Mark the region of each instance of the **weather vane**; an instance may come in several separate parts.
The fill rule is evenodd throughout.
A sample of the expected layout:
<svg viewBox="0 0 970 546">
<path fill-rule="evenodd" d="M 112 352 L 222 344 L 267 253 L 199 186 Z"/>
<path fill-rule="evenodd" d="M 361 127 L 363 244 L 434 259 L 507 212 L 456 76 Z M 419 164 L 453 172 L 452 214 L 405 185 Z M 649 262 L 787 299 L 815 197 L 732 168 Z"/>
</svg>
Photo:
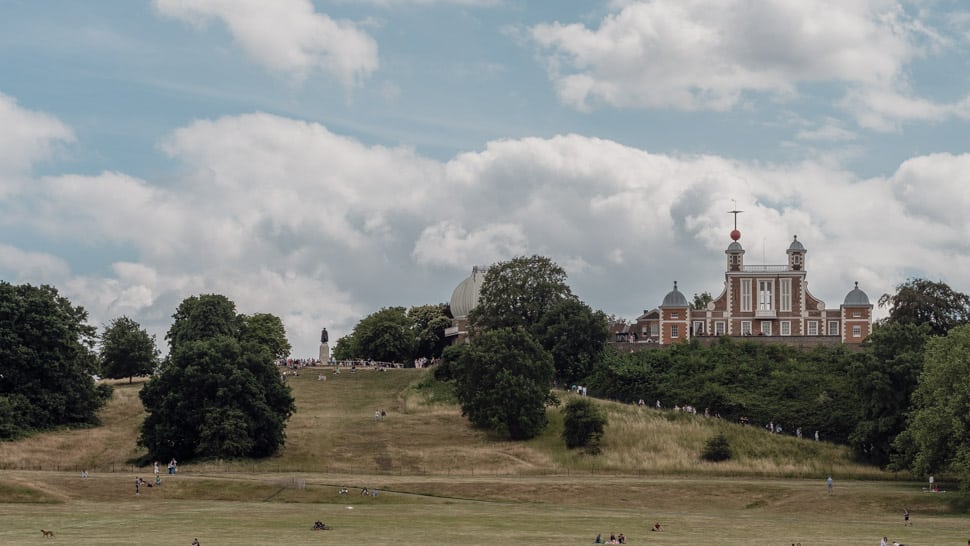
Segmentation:
<svg viewBox="0 0 970 546">
<path fill-rule="evenodd" d="M 736 200 L 732 198 L 732 202 L 734 205 L 734 210 L 729 211 L 727 212 L 734 215 L 734 229 L 737 230 L 737 216 L 738 214 L 744 212 L 740 210 L 737 210 Z"/>
</svg>

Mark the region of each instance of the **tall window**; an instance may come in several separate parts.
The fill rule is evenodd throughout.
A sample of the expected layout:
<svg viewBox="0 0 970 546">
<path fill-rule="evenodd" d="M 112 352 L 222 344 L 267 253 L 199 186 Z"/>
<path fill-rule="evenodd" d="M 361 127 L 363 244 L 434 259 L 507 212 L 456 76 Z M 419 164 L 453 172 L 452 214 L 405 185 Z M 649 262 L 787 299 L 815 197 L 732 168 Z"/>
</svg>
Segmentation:
<svg viewBox="0 0 970 546">
<path fill-rule="evenodd" d="M 780 295 L 778 304 L 779 306 L 779 310 L 784 312 L 791 311 L 791 279 L 780 279 Z"/>
<path fill-rule="evenodd" d="M 751 293 L 752 289 L 751 283 L 751 279 L 741 279 L 741 311 L 751 311 L 752 309 Z"/>
<path fill-rule="evenodd" d="M 831 319 L 828 323 L 828 335 L 834 336 L 840 334 L 839 329 L 839 322 Z"/>
<path fill-rule="evenodd" d="M 693 321 L 692 335 L 699 336 L 704 334 L 704 321 Z"/>
<path fill-rule="evenodd" d="M 714 332 L 716 336 L 723 336 L 725 333 L 725 321 L 717 321 L 714 325 Z"/>
<path fill-rule="evenodd" d="M 772 325 L 771 321 L 761 321 L 761 331 L 762 335 L 768 336 L 772 335 Z"/>
<path fill-rule="evenodd" d="M 675 324 L 673 324 L 670 331 L 671 333 L 671 338 L 678 338 L 679 336 L 679 325 Z"/>
<path fill-rule="evenodd" d="M 862 333 L 862 329 L 860 325 L 855 325 L 852 327 L 852 331 L 853 337 L 857 337 L 855 338 L 861 337 Z"/>
<path fill-rule="evenodd" d="M 659 334 L 659 324 L 656 322 L 654 322 L 650 324 L 650 335 L 656 338 Z"/>
<path fill-rule="evenodd" d="M 780 324 L 780 335 L 787 336 L 791 335 L 791 323 L 788 321 L 781 321 Z"/>
<path fill-rule="evenodd" d="M 812 336 L 818 336 L 818 321 L 811 320 L 807 322 L 807 335 Z"/>
<path fill-rule="evenodd" d="M 750 336 L 752 332 L 752 321 L 741 321 L 741 332 L 742 336 Z"/>
<path fill-rule="evenodd" d="M 773 309 L 772 305 L 773 283 L 769 280 L 758 280 L 758 311 L 769 311 Z"/>
</svg>

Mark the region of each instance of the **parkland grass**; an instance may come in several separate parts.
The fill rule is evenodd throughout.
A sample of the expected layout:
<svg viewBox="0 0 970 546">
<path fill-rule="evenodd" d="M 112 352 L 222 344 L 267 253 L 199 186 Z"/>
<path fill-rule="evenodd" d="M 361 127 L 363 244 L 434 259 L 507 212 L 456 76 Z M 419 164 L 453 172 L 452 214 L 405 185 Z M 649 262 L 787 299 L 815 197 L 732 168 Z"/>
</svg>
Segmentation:
<svg viewBox="0 0 970 546">
<path fill-rule="evenodd" d="M 427 372 L 418 370 L 360 371 L 356 373 L 307 370 L 290 380 L 298 408 L 287 427 L 287 443 L 279 456 L 260 461 L 207 461 L 179 465 L 178 476 L 162 475 L 163 486 L 134 492 L 134 476 L 151 477 L 151 469 L 129 463 L 144 454 L 136 444 L 137 430 L 144 416 L 136 394 L 141 385 L 118 382 L 112 402 L 101 413 L 102 427 L 40 434 L 0 445 L 0 544 L 49 544 L 39 529 L 53 530 L 60 544 L 186 544 L 198 537 L 202 545 L 219 544 L 591 544 L 596 534 L 625 533 L 629 544 L 810 545 L 872 545 L 884 535 L 905 544 L 964 544 L 970 536 L 970 518 L 947 512 L 946 494 L 923 493 L 919 483 L 853 462 L 843 446 L 792 438 L 697 416 L 602 402 L 609 419 L 600 455 L 592 456 L 562 446 L 559 409 L 550 409 L 550 427 L 542 436 L 527 442 L 503 442 L 469 426 L 453 402 L 429 403 L 428 389 L 417 388 Z M 704 463 L 698 457 L 705 441 L 716 432 L 725 432 L 736 455 L 730 462 Z M 914 526 L 902 527 L 903 506 L 912 511 Z M 333 526 L 333 531 L 310 531 L 316 519 Z M 830 473 L 835 479 L 835 494 L 827 494 L 824 481 Z M 656 521 L 665 525 L 662 534 L 647 530 Z M 377 497 L 359 495 L 363 486 L 379 492 Z M 374 420 L 374 411 L 384 408 L 385 421 Z M 89 468 L 90 478 L 80 479 L 78 468 Z"/>
</svg>

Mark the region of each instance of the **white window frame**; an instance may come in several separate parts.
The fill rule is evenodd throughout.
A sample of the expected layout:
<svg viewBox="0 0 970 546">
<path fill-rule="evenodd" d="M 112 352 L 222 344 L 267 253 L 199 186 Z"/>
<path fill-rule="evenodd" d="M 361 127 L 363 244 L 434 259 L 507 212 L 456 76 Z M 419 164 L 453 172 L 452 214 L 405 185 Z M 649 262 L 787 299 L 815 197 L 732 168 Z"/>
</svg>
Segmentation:
<svg viewBox="0 0 970 546">
<path fill-rule="evenodd" d="M 660 331 L 659 324 L 658 322 L 652 322 L 650 325 L 650 336 L 655 337 L 659 336 Z"/>
<path fill-rule="evenodd" d="M 862 336 L 862 329 L 861 325 L 853 325 L 852 330 L 852 335 L 857 338 Z"/>
<path fill-rule="evenodd" d="M 748 320 L 744 320 L 746 321 L 741 321 L 741 335 L 743 336 L 747 335 L 751 335 L 752 331 L 752 321 Z"/>
<path fill-rule="evenodd" d="M 828 323 L 828 335 L 834 336 L 835 335 L 839 335 L 839 331 L 840 327 L 839 325 L 839 321 L 834 320 L 830 320 Z"/>
<path fill-rule="evenodd" d="M 705 324 L 703 320 L 694 320 L 691 331 L 693 336 L 701 335 L 704 331 L 704 324 Z"/>
<path fill-rule="evenodd" d="M 786 312 L 791 312 L 791 279 L 779 279 L 779 290 L 780 292 L 778 304 L 779 311 Z"/>
<path fill-rule="evenodd" d="M 675 312 L 671 312 L 670 314 L 670 318 L 671 320 L 675 319 L 679 319 L 679 313 Z"/>
<path fill-rule="evenodd" d="M 807 335 L 812 336 L 817 336 L 819 332 L 818 325 L 818 320 L 808 320 L 807 323 Z"/>
<path fill-rule="evenodd" d="M 861 318 L 862 314 L 861 315 L 861 311 L 853 311 L 852 315 L 854 319 L 855 318 Z"/>
<path fill-rule="evenodd" d="M 725 321 L 716 321 L 714 324 L 714 328 L 715 336 L 721 336 L 725 335 L 726 330 L 726 326 Z"/>
<path fill-rule="evenodd" d="M 677 324 L 672 324 L 670 328 L 670 332 L 671 336 L 672 339 L 677 338 L 679 338 L 679 325 Z"/>
<path fill-rule="evenodd" d="M 741 293 L 740 310 L 743 312 L 748 312 L 752 311 L 752 279 L 741 279 L 740 283 L 741 289 Z"/>
<path fill-rule="evenodd" d="M 762 335 L 768 336 L 772 336 L 772 325 L 771 321 L 760 321 L 760 328 Z"/>
<path fill-rule="evenodd" d="M 774 284 L 773 280 L 767 279 L 757 279 L 758 295 L 758 311 L 770 311 L 774 309 Z"/>
<path fill-rule="evenodd" d="M 780 321 L 779 334 L 782 336 L 791 336 L 791 321 Z"/>
</svg>

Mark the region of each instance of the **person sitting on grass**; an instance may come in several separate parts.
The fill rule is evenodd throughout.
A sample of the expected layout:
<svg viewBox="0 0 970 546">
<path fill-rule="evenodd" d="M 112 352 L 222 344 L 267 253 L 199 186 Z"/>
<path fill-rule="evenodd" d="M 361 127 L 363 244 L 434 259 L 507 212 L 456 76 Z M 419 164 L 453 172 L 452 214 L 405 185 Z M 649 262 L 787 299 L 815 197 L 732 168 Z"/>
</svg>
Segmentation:
<svg viewBox="0 0 970 546">
<path fill-rule="evenodd" d="M 651 529 L 651 531 L 656 531 L 658 532 L 663 531 L 663 526 L 658 522 L 656 523 L 655 523 Z"/>
<path fill-rule="evenodd" d="M 313 530 L 327 530 L 328 528 L 323 522 L 318 520 L 314 523 Z"/>
</svg>

